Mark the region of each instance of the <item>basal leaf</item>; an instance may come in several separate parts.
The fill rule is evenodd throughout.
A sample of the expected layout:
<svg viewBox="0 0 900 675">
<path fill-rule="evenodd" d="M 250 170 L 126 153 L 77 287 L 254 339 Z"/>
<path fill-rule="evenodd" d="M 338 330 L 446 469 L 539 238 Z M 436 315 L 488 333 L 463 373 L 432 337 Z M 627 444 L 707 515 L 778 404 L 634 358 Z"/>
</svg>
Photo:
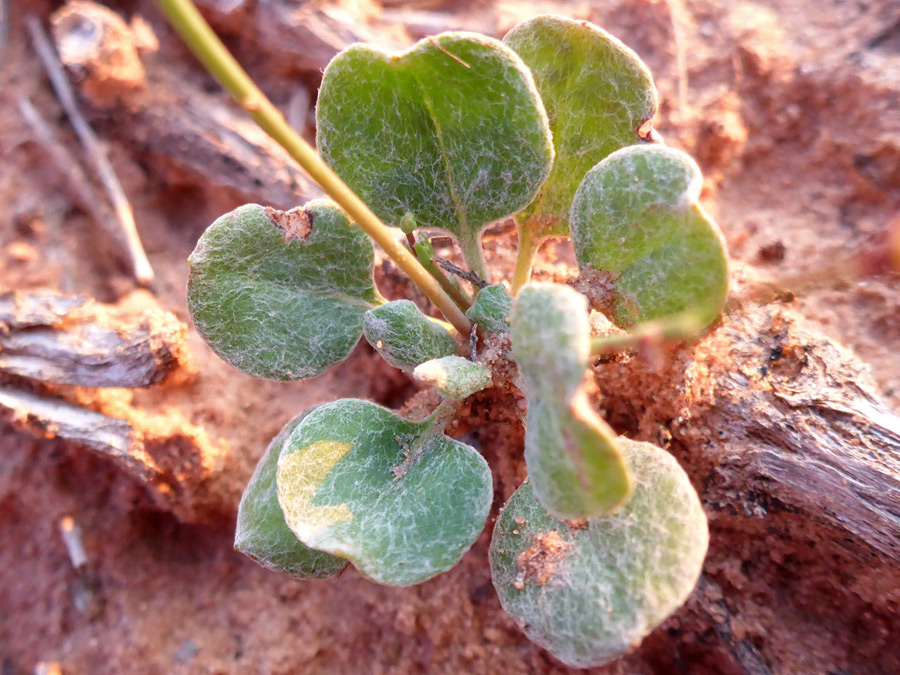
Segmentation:
<svg viewBox="0 0 900 675">
<path fill-rule="evenodd" d="M 428 423 L 411 423 L 372 403 L 349 399 L 323 405 L 302 421 L 289 438 L 278 462 L 277 483 L 279 501 L 290 529 L 309 547 L 349 559 L 362 574 L 379 583 L 402 586 L 420 583 L 454 566 L 482 531 L 492 500 L 492 481 L 486 461 L 471 447 L 434 432 Z"/>
<path fill-rule="evenodd" d="M 287 527 L 278 500 L 276 485 L 276 474 L 278 458 L 286 440 L 310 410 L 303 413 L 287 424 L 268 446 L 243 494 L 238 511 L 234 547 L 264 566 L 302 579 L 331 577 L 339 574 L 348 564 L 346 560 L 306 547 Z"/>
<path fill-rule="evenodd" d="M 581 274 L 594 275 L 609 291 L 606 298 L 594 298 L 594 305 L 619 326 L 628 327 L 638 322 L 667 317 L 689 310 L 699 313 L 704 323 L 712 321 L 722 309 L 728 290 L 728 266 L 726 248 L 718 227 L 697 203 L 703 179 L 696 164 L 686 153 L 664 146 L 634 146 L 617 151 L 601 162 L 586 175 L 573 203 L 571 221 L 573 242 Z"/>
<path fill-rule="evenodd" d="M 423 40 L 402 53 L 390 54 L 359 43 L 336 55 L 324 72 L 317 107 L 318 145 L 324 159 L 385 222 L 396 226 L 408 212 L 420 226 L 444 229 L 457 237 L 471 269 L 486 278 L 481 262 L 479 232 L 484 226 L 515 213 L 530 202 L 549 173 L 553 152 L 546 116 L 530 73 L 516 54 L 496 40 L 470 33 L 448 33 Z"/>
<path fill-rule="evenodd" d="M 499 284 L 493 284 L 485 287 L 478 292 L 475 301 L 466 314 L 471 321 L 486 331 L 499 334 L 509 333 L 509 321 L 512 305 L 512 299 L 505 287 Z"/>
<path fill-rule="evenodd" d="M 521 376 L 528 403 L 526 419 L 525 458 L 535 493 L 547 509 L 562 518 L 585 518 L 610 511 L 627 499 L 631 489 L 631 478 L 614 433 L 592 410 L 582 387 L 590 348 L 590 329 L 586 299 L 570 287 L 548 283 L 532 283 L 524 287 L 517 297 L 513 310 L 511 336 L 513 354 Z"/>
<path fill-rule="evenodd" d="M 586 172 L 614 150 L 643 141 L 638 130 L 657 112 L 657 96 L 650 72 L 637 55 L 620 41 L 593 24 L 552 15 L 541 15 L 525 21 L 514 28 L 502 41 L 518 53 L 532 72 L 550 121 L 556 155 L 551 174 L 535 199 L 517 218 L 521 226 L 531 228 L 533 238 L 539 240 L 549 236 L 569 236 L 569 213 L 574 195 Z"/>
<path fill-rule="evenodd" d="M 512 496 L 496 522 L 490 552 L 492 578 L 504 609 L 512 615 L 528 637 L 568 666 L 583 668 L 603 665 L 628 652 L 688 598 L 699 576 L 708 545 L 708 528 L 703 508 L 685 473 L 670 454 L 652 445 L 620 439 L 635 476 L 636 486 L 630 501 L 616 514 L 577 521 L 561 521 L 549 513 L 536 498 L 528 480 Z"/>
<path fill-rule="evenodd" d="M 489 368 L 459 356 L 447 356 L 442 358 L 430 360 L 421 364 L 414 369 L 413 374 L 416 380 L 431 385 L 445 398 L 453 400 L 461 400 L 491 385 L 492 375 Z"/>
<path fill-rule="evenodd" d="M 409 300 L 392 301 L 365 313 L 363 331 L 368 342 L 390 365 L 404 370 L 411 371 L 420 364 L 433 359 L 457 354 L 458 350 L 457 342 L 451 333 L 436 321 L 427 317 Z"/>
<path fill-rule="evenodd" d="M 374 253 L 371 241 L 329 200 L 317 200 L 285 213 L 257 205 L 246 205 L 218 219 L 202 236 L 189 259 L 188 305 L 197 330 L 217 354 L 234 367 L 248 374 L 280 380 L 305 379 L 316 376 L 345 359 L 362 334 L 363 314 L 377 302 L 372 273 Z"/>
</svg>

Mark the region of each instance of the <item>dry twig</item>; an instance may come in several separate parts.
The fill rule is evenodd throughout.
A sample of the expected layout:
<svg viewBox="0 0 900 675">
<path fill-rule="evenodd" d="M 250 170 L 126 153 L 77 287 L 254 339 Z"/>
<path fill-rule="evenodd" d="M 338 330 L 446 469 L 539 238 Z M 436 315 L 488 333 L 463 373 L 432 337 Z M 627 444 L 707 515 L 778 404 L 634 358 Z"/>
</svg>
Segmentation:
<svg viewBox="0 0 900 675">
<path fill-rule="evenodd" d="M 186 327 L 171 314 L 155 307 L 107 306 L 49 293 L 30 293 L 10 291 L 0 294 L 0 372 L 27 378 L 47 384 L 65 384 L 89 387 L 138 388 L 158 383 L 186 361 Z"/>
<path fill-rule="evenodd" d="M 93 184 L 78 161 L 55 136 L 50 126 L 28 99 L 18 101 L 19 112 L 32 132 L 32 140 L 39 145 L 64 179 L 64 184 L 72 201 L 89 214 L 94 221 L 103 227 L 116 239 L 119 235 L 118 221 L 98 195 Z"/>
<path fill-rule="evenodd" d="M 135 278 L 141 285 L 148 285 L 153 281 L 154 273 L 139 238 L 131 206 L 108 158 L 101 142 L 79 111 L 75 99 L 72 89 L 47 35 L 36 16 L 30 15 L 25 18 L 33 44 L 44 66 L 59 100 L 86 151 L 95 171 L 103 184 L 112 202 L 120 227 L 122 236 L 131 261 Z"/>
</svg>

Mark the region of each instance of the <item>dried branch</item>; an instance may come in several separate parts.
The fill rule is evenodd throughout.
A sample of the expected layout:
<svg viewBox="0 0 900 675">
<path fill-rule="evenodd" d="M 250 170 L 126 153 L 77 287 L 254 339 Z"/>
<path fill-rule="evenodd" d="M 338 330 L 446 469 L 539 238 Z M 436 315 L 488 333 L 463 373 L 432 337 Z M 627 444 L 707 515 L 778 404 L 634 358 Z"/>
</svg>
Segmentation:
<svg viewBox="0 0 900 675">
<path fill-rule="evenodd" d="M 248 48 L 259 57 L 271 60 L 274 66 L 286 70 L 320 73 L 337 52 L 356 42 L 370 42 L 401 47 L 410 42 L 408 35 L 394 22 L 390 21 L 371 27 L 364 24 L 357 15 L 339 14 L 337 8 L 311 3 L 298 3 L 291 0 L 271 0 L 264 5 L 254 2 L 211 0 L 198 0 L 196 4 L 217 31 L 227 35 L 236 32 L 248 43 Z"/>
<path fill-rule="evenodd" d="M 135 279 L 142 285 L 149 285 L 154 279 L 153 271 L 139 238 L 131 206 L 99 139 L 79 111 L 71 87 L 54 50 L 39 20 L 34 15 L 28 15 L 25 20 L 34 46 L 44 66 L 59 100 L 86 151 L 94 169 L 104 186 L 112 202 L 121 230 L 121 236 L 131 261 Z"/>
<path fill-rule="evenodd" d="M 39 291 L 26 293 L 17 291 L 7 291 L 0 294 L 0 334 L 4 334 L 14 330 L 38 326 L 54 326 L 59 324 L 62 319 L 73 311 L 89 302 L 88 298 L 80 296 L 69 296 L 50 291 Z"/>
<path fill-rule="evenodd" d="M 186 327 L 171 314 L 153 306 L 142 305 L 133 310 L 126 304 L 117 307 L 85 302 L 84 298 L 70 298 L 44 293 L 34 294 L 12 291 L 0 295 L 0 371 L 50 384 L 64 384 L 92 387 L 136 388 L 158 383 L 178 367 L 187 364 Z"/>
<path fill-rule="evenodd" d="M 79 73 L 78 86 L 85 112 L 94 125 L 105 128 L 128 146 L 160 181 L 167 184 L 201 186 L 218 196 L 237 202 L 257 202 L 287 210 L 304 201 L 321 195 L 321 191 L 291 159 L 287 153 L 246 117 L 172 70 L 171 64 L 148 58 L 146 65 L 140 61 L 136 37 L 122 19 L 108 9 L 88 2 L 66 4 L 53 18 L 53 28 L 61 59 L 68 69 Z M 113 67 L 110 61 L 132 64 L 128 69 Z M 143 78 L 143 86 L 138 86 L 138 78 Z"/>
<path fill-rule="evenodd" d="M 20 113 L 32 132 L 33 141 L 39 145 L 41 149 L 53 164 L 62 178 L 70 199 L 92 217 L 93 220 L 115 239 L 119 238 L 119 226 L 115 216 L 99 196 L 87 175 L 78 161 L 56 137 L 52 129 L 27 98 L 17 102 Z"/>
<path fill-rule="evenodd" d="M 821 334 L 788 308 L 772 305 L 748 308 L 728 316 L 720 327 L 695 346 L 681 348 L 668 367 L 658 371 L 636 359 L 596 365 L 594 377 L 612 415 L 631 414 L 617 409 L 618 402 L 628 400 L 628 409 L 642 411 L 635 422 L 647 439 L 657 440 L 661 429 L 691 454 L 687 463 L 706 503 L 750 515 L 767 512 L 765 504 L 777 504 L 779 509 L 806 514 L 807 520 L 827 529 L 837 544 L 862 542 L 896 564 L 900 561 L 900 417 L 879 396 L 866 366 L 847 350 Z M 655 392 L 652 400 L 634 401 L 635 391 Z"/>
<path fill-rule="evenodd" d="M 5 410 L 13 425 L 21 429 L 50 438 L 60 437 L 88 447 L 102 454 L 109 456 L 139 480 L 145 482 L 152 481 L 160 475 L 152 460 L 136 441 L 134 431 L 127 421 L 113 418 L 74 405 L 63 400 L 43 397 L 5 386 L 0 388 L 0 409 Z"/>
<path fill-rule="evenodd" d="M 155 415 L 126 406 L 116 405 L 116 415 L 125 414 L 129 419 L 123 419 L 85 408 L 59 398 L 27 391 L 8 385 L 0 385 L 0 420 L 41 438 L 58 438 L 87 447 L 110 459 L 146 490 L 151 502 L 187 522 L 205 522 L 220 520 L 223 513 L 232 512 L 240 489 L 226 468 L 229 460 L 228 446 L 221 442 L 212 442 L 204 432 L 177 413 Z"/>
</svg>

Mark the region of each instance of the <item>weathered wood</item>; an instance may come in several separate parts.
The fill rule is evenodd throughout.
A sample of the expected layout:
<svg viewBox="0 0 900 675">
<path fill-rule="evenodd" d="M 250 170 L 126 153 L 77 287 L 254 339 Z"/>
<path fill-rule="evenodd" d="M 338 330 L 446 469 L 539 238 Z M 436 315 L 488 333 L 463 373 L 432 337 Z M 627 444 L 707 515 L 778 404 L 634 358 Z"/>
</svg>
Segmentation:
<svg viewBox="0 0 900 675">
<path fill-rule="evenodd" d="M 239 491 L 229 470 L 230 455 L 227 443 L 212 441 L 204 431 L 176 412 L 158 413 L 137 409 L 119 402 L 113 405 L 116 417 L 103 412 L 103 403 L 92 404 L 102 410 L 92 410 L 55 395 L 52 390 L 31 391 L 9 384 L 0 384 L 0 421 L 38 437 L 61 439 L 91 449 L 109 459 L 146 492 L 149 502 L 187 522 L 205 522 L 217 520 L 234 508 Z"/>
<path fill-rule="evenodd" d="M 139 388 L 160 382 L 176 369 L 187 367 L 186 326 L 146 297 L 138 296 L 118 306 L 87 302 L 85 298 L 64 296 L 47 292 L 33 293 L 10 291 L 0 295 L 0 372 L 36 380 L 46 384 L 64 384 L 88 387 L 110 387 Z"/>
<path fill-rule="evenodd" d="M 239 202 L 261 202 L 284 210 L 320 195 L 320 191 L 283 149 L 260 130 L 243 112 L 223 103 L 223 99 L 206 93 L 171 69 L 165 58 L 144 58 L 146 82 L 135 83 L 135 67 L 123 74 L 107 61 L 107 54 L 126 52 L 135 59 L 139 58 L 137 47 L 126 42 L 134 37 L 120 18 L 104 8 L 94 12 L 94 3 L 80 2 L 62 9 L 53 17 L 55 41 L 61 46 L 61 58 L 69 70 L 79 74 L 77 86 L 83 101 L 83 111 L 99 131 L 120 141 L 164 183 L 208 188 Z M 86 22 L 102 25 L 98 29 L 73 35 Z"/>
<path fill-rule="evenodd" d="M 134 430 L 127 421 L 110 417 L 72 404 L 64 400 L 41 396 L 6 386 L 0 388 L 0 409 L 15 427 L 33 434 L 50 438 L 62 438 L 90 448 L 109 457 L 141 482 L 148 482 L 158 477 L 160 472 L 136 438 Z"/>
<path fill-rule="evenodd" d="M 32 38 L 32 43 L 42 62 L 56 94 L 84 149 L 87 159 L 106 190 L 113 207 L 117 227 L 111 228 L 112 238 L 126 250 L 130 259 L 135 280 L 142 285 L 148 285 L 154 280 L 154 273 L 141 243 L 130 202 L 106 154 L 105 148 L 93 130 L 82 115 L 76 103 L 74 93 L 40 21 L 33 15 L 27 15 L 26 23 Z"/>
<path fill-rule="evenodd" d="M 688 453 L 685 462 L 710 509 L 732 509 L 751 518 L 765 518 L 769 507 L 803 513 L 809 520 L 832 531 L 835 542 L 850 535 L 850 541 L 863 542 L 895 564 L 900 563 L 900 417 L 881 400 L 867 367 L 851 352 L 825 336 L 789 308 L 771 305 L 746 308 L 726 317 L 722 325 L 697 344 L 675 351 L 668 366 L 658 371 L 636 359 L 596 365 L 595 378 L 613 417 L 628 415 L 642 437 L 658 442 L 671 441 Z M 654 392 L 648 399 L 639 392 Z"/>
<path fill-rule="evenodd" d="M 409 36 L 394 22 L 386 22 L 379 25 L 366 25 L 361 15 L 369 8 L 361 6 L 359 12 L 342 11 L 319 3 L 290 0 L 271 0 L 261 3 L 238 0 L 197 0 L 196 4 L 214 28 L 224 35 L 234 35 L 242 39 L 248 51 L 272 63 L 276 69 L 287 72 L 320 73 L 338 51 L 358 41 L 379 44 L 385 48 L 400 49 L 410 43 Z"/>
<path fill-rule="evenodd" d="M 58 325 L 62 319 L 73 311 L 89 302 L 88 297 L 65 295 L 52 291 L 42 291 L 26 292 L 10 290 L 0 293 L 0 335 L 15 330 L 39 326 L 51 326 Z"/>
</svg>

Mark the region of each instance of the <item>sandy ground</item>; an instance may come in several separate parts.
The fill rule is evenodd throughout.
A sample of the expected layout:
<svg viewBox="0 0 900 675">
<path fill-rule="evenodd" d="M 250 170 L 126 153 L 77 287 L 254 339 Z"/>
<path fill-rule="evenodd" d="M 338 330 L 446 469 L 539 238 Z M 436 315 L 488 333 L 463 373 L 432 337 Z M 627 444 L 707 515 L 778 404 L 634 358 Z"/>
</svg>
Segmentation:
<svg viewBox="0 0 900 675">
<path fill-rule="evenodd" d="M 81 448 L 0 428 L 0 663 L 3 675 L 32 672 L 38 662 L 57 662 L 68 673 L 560 673 L 569 671 L 527 640 L 499 607 L 487 566 L 488 530 L 458 566 L 445 575 L 409 590 L 368 583 L 351 570 L 335 580 L 299 583 L 266 571 L 231 550 L 233 521 L 227 517 L 199 527 L 148 507 L 140 488 L 108 462 Z M 749 2 L 613 0 L 601 2 L 535 2 L 534 11 L 554 10 L 592 20 L 622 38 L 646 60 L 656 76 L 663 103 L 657 125 L 667 141 L 696 155 L 707 177 L 704 202 L 718 218 L 734 256 L 796 291 L 795 307 L 869 363 L 887 401 L 900 405 L 900 293 L 895 279 L 876 274 L 878 254 L 900 204 L 900 29 L 896 1 L 800 0 Z M 14 102 L 26 95 L 57 124 L 57 132 L 74 151 L 77 146 L 28 45 L 21 20 L 26 8 L 46 18 L 52 3 L 13 0 L 11 26 L 0 69 L 0 282 L 4 287 L 61 289 L 112 302 L 130 289 L 129 279 L 94 224 L 60 190 L 59 180 L 28 141 Z M 298 410 L 343 396 L 364 396 L 398 408 L 416 389 L 380 365 L 363 345 L 342 366 L 309 383 L 281 384 L 257 381 L 225 366 L 192 332 L 190 347 L 199 375 L 192 383 L 117 394 L 147 409 L 175 408 L 228 447 L 236 479 L 244 482 L 267 442 Z M 741 627 L 775 673 L 897 673 L 896 622 L 869 613 L 864 602 L 841 610 L 825 599 L 797 598 L 790 615 L 759 614 Z M 153 290 L 162 305 L 188 322 L 183 293 L 187 275 L 186 257 L 208 222 L 234 204 L 160 180 L 120 138 L 108 137 L 110 154 L 134 205 L 141 234 L 158 277 Z M 740 673 L 711 632 L 678 615 L 609 672 Z M 496 470 L 497 507 L 522 478 L 521 427 L 496 419 L 470 436 Z M 441 16 L 450 26 L 502 32 L 532 11 L 523 4 L 470 3 Z M 147 16 L 164 46 L 154 57 L 196 82 L 204 76 L 168 36 L 150 2 L 120 2 L 114 8 Z M 81 525 L 91 566 L 85 579 L 73 572 L 57 528 L 67 514 Z M 487 252 L 508 263 L 514 241 L 504 236 L 489 243 Z M 792 603 L 790 575 L 804 572 L 784 561 L 768 560 L 762 566 L 791 569 L 780 592 Z M 728 576 L 724 558 L 710 559 L 709 573 Z M 550 250 L 537 274 L 557 273 Z M 280 73 L 271 86 L 283 92 L 292 76 Z M 380 9 L 366 4 L 370 20 L 377 21 Z"/>
</svg>

